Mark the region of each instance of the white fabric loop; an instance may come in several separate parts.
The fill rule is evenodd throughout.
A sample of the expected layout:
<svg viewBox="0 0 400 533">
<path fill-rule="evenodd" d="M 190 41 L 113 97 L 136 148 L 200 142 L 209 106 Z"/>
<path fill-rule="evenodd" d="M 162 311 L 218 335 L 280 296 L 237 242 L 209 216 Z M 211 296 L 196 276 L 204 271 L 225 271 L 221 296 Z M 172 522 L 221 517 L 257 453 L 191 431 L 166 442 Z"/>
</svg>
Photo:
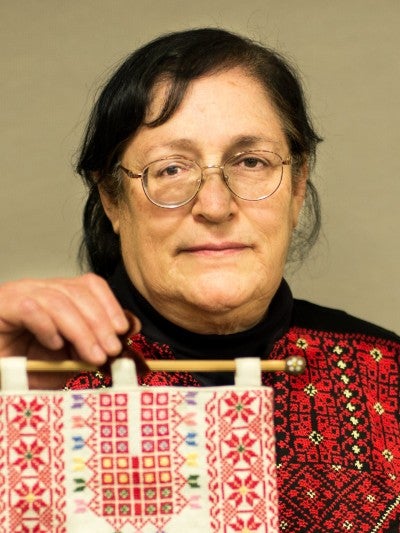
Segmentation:
<svg viewBox="0 0 400 533">
<path fill-rule="evenodd" d="M 1 390 L 4 391 L 21 392 L 29 390 L 27 370 L 27 358 L 24 356 L 11 356 L 9 357 L 4 357 L 0 358 L 1 386 Z"/>
<path fill-rule="evenodd" d="M 260 358 L 254 357 L 246 357 L 244 358 L 236 358 L 235 361 L 236 365 L 235 382 L 235 386 L 248 387 L 257 387 L 262 385 L 261 376 L 261 362 Z"/>
<path fill-rule="evenodd" d="M 138 381 L 137 377 L 136 366 L 133 360 L 125 357 L 115 359 L 111 365 L 111 370 L 113 386 L 114 389 L 119 389 L 123 388 L 126 389 L 133 388 L 138 386 Z"/>
</svg>

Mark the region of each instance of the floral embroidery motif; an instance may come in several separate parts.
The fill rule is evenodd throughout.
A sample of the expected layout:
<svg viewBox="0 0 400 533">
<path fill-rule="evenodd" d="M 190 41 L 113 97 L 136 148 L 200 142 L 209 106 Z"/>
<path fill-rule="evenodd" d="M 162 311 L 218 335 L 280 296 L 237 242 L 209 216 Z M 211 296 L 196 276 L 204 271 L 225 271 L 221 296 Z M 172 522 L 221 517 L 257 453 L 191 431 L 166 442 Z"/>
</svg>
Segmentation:
<svg viewBox="0 0 400 533">
<path fill-rule="evenodd" d="M 296 346 L 302 349 L 302 350 L 306 350 L 308 346 L 308 345 L 307 341 L 303 338 L 298 338 L 297 343 L 296 341 Z"/>
<path fill-rule="evenodd" d="M 35 430 L 39 429 L 41 425 L 45 424 L 45 419 L 43 417 L 43 405 L 39 402 L 37 398 L 34 398 L 30 401 L 28 401 L 23 398 L 21 398 L 19 403 L 12 406 L 15 412 L 15 416 L 10 420 L 10 424 L 15 425 L 20 430 L 27 428 L 29 426 Z"/>
<path fill-rule="evenodd" d="M 392 452 L 390 450 L 386 449 L 382 452 L 382 454 L 386 460 L 390 462 L 392 461 L 394 457 Z"/>
<path fill-rule="evenodd" d="M 311 397 L 315 396 L 317 393 L 318 392 L 316 388 L 313 384 L 309 383 L 304 389 L 305 392 Z"/>
<path fill-rule="evenodd" d="M 309 438 L 315 445 L 319 445 L 323 440 L 323 436 L 317 432 L 315 431 L 313 431 L 309 436 Z"/>
<path fill-rule="evenodd" d="M 35 438 L 30 444 L 28 441 L 28 439 L 22 440 L 17 444 L 13 446 L 11 452 L 16 455 L 16 457 L 11 464 L 18 467 L 22 470 L 26 470 L 30 468 L 34 469 L 37 473 L 45 464 L 45 462 L 41 456 L 42 452 L 46 449 L 43 445 L 40 445 L 38 439 Z"/>
<path fill-rule="evenodd" d="M 14 492 L 19 496 L 15 500 L 15 506 L 19 509 L 22 514 L 28 514 L 30 510 L 37 515 L 40 515 L 40 512 L 45 509 L 48 504 L 42 497 L 47 491 L 46 487 L 41 483 L 36 481 L 32 484 L 22 482 L 14 487 Z"/>
<path fill-rule="evenodd" d="M 251 406 L 255 399 L 250 393 L 246 391 L 246 392 L 239 397 L 239 396 L 236 392 L 232 392 L 230 397 L 225 400 L 226 404 L 230 407 L 225 413 L 225 416 L 229 418 L 234 422 L 240 418 L 245 422 L 249 422 L 250 417 L 254 417 L 255 413 Z"/>
<path fill-rule="evenodd" d="M 259 499 L 259 493 L 254 490 L 260 485 L 260 481 L 254 477 L 249 473 L 243 480 L 243 476 L 234 475 L 232 480 L 226 484 L 232 489 L 232 493 L 228 498 L 234 501 L 235 505 L 239 505 L 245 503 L 252 505 Z"/>
<path fill-rule="evenodd" d="M 28 393 L 25 397 L 14 395 L 6 395 L 0 399 L 0 413 L 4 424 L 1 428 L 3 437 L 0 442 L 6 443 L 6 450 L 0 450 L 2 458 L 2 469 L 0 475 L 0 532 L 27 532 L 50 533 L 54 523 L 65 523 L 66 490 L 63 481 L 65 465 L 63 458 L 64 441 L 61 422 L 63 399 L 58 395 L 42 396 Z"/>
<path fill-rule="evenodd" d="M 376 362 L 380 362 L 382 358 L 382 353 L 379 349 L 375 348 L 373 348 L 370 352 L 371 355 Z"/>
<path fill-rule="evenodd" d="M 239 393 L 232 391 L 226 392 L 222 397 L 210 400 L 206 407 L 209 417 L 207 435 L 217 433 L 220 446 L 215 446 L 215 439 L 210 439 L 214 446 L 210 447 L 210 453 L 207 461 L 209 465 L 213 465 L 211 477 L 210 490 L 211 513 L 214 518 L 211 530 L 226 533 L 236 531 L 243 533 L 273 531 L 278 531 L 277 516 L 273 509 L 277 506 L 276 473 L 274 455 L 274 435 L 271 431 L 272 411 L 268 405 L 271 400 L 267 389 L 263 391 L 246 391 Z M 218 518 L 222 512 L 224 527 L 218 525 Z M 220 498 L 216 499 L 214 494 L 220 494 Z"/>
</svg>

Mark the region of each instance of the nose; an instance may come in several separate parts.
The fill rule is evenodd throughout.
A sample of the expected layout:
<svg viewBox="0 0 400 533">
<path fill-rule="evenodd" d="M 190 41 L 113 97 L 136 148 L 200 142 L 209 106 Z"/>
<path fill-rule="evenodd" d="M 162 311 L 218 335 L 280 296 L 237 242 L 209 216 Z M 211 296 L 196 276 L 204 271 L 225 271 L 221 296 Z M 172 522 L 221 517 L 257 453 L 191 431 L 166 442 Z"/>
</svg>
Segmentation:
<svg viewBox="0 0 400 533">
<path fill-rule="evenodd" d="M 210 165 L 202 167 L 202 180 L 201 185 L 194 202 L 192 210 L 192 215 L 205 219 L 210 222 L 219 223 L 231 218 L 237 207 L 232 194 L 227 186 L 223 172 L 223 167 L 218 165 Z"/>
</svg>

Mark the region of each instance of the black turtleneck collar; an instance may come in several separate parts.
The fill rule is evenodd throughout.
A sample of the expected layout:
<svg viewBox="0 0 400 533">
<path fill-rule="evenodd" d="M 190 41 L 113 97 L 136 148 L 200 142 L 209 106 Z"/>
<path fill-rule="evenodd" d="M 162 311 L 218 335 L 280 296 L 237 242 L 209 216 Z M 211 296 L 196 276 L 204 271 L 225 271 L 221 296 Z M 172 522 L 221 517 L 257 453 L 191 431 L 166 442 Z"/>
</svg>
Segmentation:
<svg viewBox="0 0 400 533">
<path fill-rule="evenodd" d="M 135 288 L 129 278 L 123 265 L 121 263 L 108 281 L 121 306 L 131 311 L 142 321 L 142 334 L 151 342 L 169 345 L 177 358 L 211 358 L 215 359 L 232 358 L 239 356 L 268 356 L 275 342 L 284 335 L 289 328 L 292 313 L 293 301 L 291 290 L 284 279 L 281 284 L 270 305 L 265 317 L 256 325 L 248 330 L 233 334 L 223 335 L 211 334 L 205 335 L 192 332 L 182 328 L 166 319 L 155 310 Z"/>
</svg>

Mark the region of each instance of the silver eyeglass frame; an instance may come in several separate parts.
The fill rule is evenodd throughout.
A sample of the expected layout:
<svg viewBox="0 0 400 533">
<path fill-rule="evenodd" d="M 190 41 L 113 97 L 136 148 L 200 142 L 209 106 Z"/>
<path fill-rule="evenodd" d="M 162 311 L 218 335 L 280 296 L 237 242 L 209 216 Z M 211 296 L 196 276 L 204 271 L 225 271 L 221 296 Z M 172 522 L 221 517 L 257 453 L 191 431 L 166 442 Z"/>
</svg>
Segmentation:
<svg viewBox="0 0 400 533">
<path fill-rule="evenodd" d="M 115 168 L 114 173 L 120 169 L 131 179 L 141 179 L 143 191 L 150 202 L 159 207 L 168 209 L 172 209 L 184 206 L 191 202 L 196 196 L 200 190 L 204 180 L 204 171 L 210 169 L 217 169 L 221 171 L 224 183 L 230 192 L 235 196 L 246 201 L 258 201 L 271 197 L 279 188 L 283 178 L 283 167 L 293 164 L 293 160 L 291 155 L 284 159 L 278 154 L 270 150 L 252 150 L 239 152 L 231 156 L 221 165 L 209 165 L 201 166 L 197 161 L 178 155 L 173 155 L 155 160 L 147 164 L 140 173 L 135 173 L 118 162 Z M 281 159 L 281 174 L 277 185 L 273 191 L 268 194 L 255 199 L 244 198 L 231 189 L 229 185 L 229 176 L 226 175 L 224 170 L 226 165 L 232 160 L 240 156 L 248 154 L 260 154 L 264 153 L 273 154 Z M 171 160 L 173 159 L 181 159 L 195 164 L 200 169 L 200 178 L 196 189 L 191 197 L 181 202 L 168 205 L 159 203 L 149 196 L 145 183 L 147 169 L 153 164 L 158 162 Z"/>
</svg>

